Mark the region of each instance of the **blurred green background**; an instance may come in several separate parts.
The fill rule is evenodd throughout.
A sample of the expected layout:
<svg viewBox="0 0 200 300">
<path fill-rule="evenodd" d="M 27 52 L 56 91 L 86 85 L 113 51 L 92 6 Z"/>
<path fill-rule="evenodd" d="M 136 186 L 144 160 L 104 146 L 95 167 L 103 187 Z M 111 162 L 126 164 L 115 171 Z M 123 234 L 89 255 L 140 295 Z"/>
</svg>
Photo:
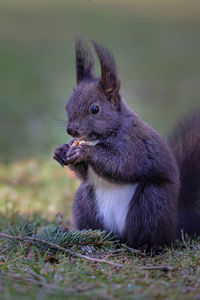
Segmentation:
<svg viewBox="0 0 200 300">
<path fill-rule="evenodd" d="M 0 0 L 0 155 L 0 161 L 14 161 L 22 158 L 31 157 L 50 159 L 55 148 L 60 144 L 65 143 L 68 138 L 61 121 L 65 121 L 65 103 L 75 85 L 74 39 L 79 32 L 86 40 L 94 39 L 106 45 L 114 54 L 118 65 L 122 86 L 121 93 L 135 111 L 139 113 L 144 119 L 166 136 L 176 121 L 187 112 L 200 106 L 200 8 L 199 1 L 169 0 L 126 0 L 120 1 L 104 0 L 25 0 Z"/>
</svg>

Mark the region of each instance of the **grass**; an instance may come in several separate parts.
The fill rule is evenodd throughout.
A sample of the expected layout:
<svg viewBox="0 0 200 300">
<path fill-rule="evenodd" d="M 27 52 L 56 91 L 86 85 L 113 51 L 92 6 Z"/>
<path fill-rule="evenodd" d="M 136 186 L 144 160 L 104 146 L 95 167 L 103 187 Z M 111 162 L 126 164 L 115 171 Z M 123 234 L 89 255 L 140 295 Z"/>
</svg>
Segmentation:
<svg viewBox="0 0 200 300">
<path fill-rule="evenodd" d="M 82 247 L 71 247 L 73 251 L 98 258 L 104 258 L 113 262 L 123 264 L 122 269 L 105 263 L 94 262 L 67 255 L 60 251 L 56 253 L 43 250 L 31 244 L 22 242 L 16 243 L 0 238 L 0 289 L 2 299 L 105 299 L 200 299 L 200 240 L 193 241 L 186 237 L 183 241 L 177 242 L 174 249 L 166 248 L 164 253 L 154 256 L 142 256 L 125 251 L 115 252 L 116 247 L 113 243 L 106 251 L 101 247 L 95 250 Z M 34 159 L 7 164 L 0 164 L 0 196 L 1 206 L 0 231 L 6 233 L 11 232 L 28 219 L 30 224 L 35 224 L 38 233 L 57 224 L 56 214 L 61 211 L 64 216 L 62 222 L 64 226 L 70 227 L 70 216 L 74 193 L 79 183 L 67 169 L 62 169 L 54 162 L 40 162 Z M 166 270 L 161 266 L 167 266 Z M 16 236 L 19 232 L 15 231 Z"/>
</svg>

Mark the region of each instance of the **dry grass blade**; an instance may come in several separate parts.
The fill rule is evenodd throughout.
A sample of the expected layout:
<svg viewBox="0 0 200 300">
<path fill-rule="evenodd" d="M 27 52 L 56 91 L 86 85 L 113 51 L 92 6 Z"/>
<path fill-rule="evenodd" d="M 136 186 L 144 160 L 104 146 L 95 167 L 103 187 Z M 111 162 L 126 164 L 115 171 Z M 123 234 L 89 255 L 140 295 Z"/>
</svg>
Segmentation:
<svg viewBox="0 0 200 300">
<path fill-rule="evenodd" d="M 148 270 L 155 270 L 170 271 L 174 271 L 175 269 L 176 268 L 168 265 L 155 265 L 153 266 L 147 266 L 141 267 L 141 269 Z"/>
</svg>

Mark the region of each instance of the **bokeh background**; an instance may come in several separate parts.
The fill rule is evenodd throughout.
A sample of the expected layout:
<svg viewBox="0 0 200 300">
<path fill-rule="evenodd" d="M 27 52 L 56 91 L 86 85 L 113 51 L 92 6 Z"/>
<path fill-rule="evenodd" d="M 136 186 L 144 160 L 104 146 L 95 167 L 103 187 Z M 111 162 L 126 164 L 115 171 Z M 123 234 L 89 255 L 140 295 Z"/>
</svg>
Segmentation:
<svg viewBox="0 0 200 300">
<path fill-rule="evenodd" d="M 64 208 L 58 203 L 64 203 L 67 197 L 72 198 L 76 184 L 72 175 L 67 173 L 68 179 L 68 189 L 66 185 L 66 178 L 62 177 L 64 172 L 52 159 L 52 153 L 57 146 L 64 143 L 69 139 L 65 131 L 65 104 L 75 85 L 75 66 L 74 43 L 75 38 L 79 33 L 87 40 L 95 39 L 105 45 L 114 53 L 118 67 L 122 86 L 121 93 L 135 111 L 166 137 L 175 123 L 186 113 L 200 106 L 200 2 L 193 0 L 89 0 L 0 0 L 0 160 L 1 164 L 0 181 L 0 200 L 4 201 L 7 208 L 15 206 L 29 210 L 35 206 L 35 210 L 48 207 L 48 212 Z M 96 72 L 100 71 L 96 60 Z"/>
<path fill-rule="evenodd" d="M 1 160 L 15 160 L 19 158 L 34 156 L 48 159 L 56 146 L 65 142 L 67 137 L 61 121 L 65 121 L 65 104 L 75 84 L 74 40 L 77 34 L 82 34 L 87 40 L 94 39 L 106 45 L 114 54 L 117 62 L 122 83 L 122 94 L 132 107 L 147 121 L 165 135 L 169 132 L 174 122 L 184 114 L 200 104 L 200 8 L 199 1 L 157 0 L 112 0 L 53 0 L 0 0 L 0 74 L 1 78 L 0 105 L 0 152 Z"/>
</svg>

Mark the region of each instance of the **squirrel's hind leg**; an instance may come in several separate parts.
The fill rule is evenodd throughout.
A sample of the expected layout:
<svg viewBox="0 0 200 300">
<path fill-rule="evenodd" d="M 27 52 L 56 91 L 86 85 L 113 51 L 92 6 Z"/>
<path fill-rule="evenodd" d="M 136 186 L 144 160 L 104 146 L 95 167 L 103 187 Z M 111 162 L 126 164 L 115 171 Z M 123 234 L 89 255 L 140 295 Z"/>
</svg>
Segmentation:
<svg viewBox="0 0 200 300">
<path fill-rule="evenodd" d="M 135 248 L 145 248 L 146 250 L 153 249 L 157 252 L 157 250 L 166 245 L 170 246 L 173 241 L 174 241 L 176 232 L 177 206 L 177 196 L 173 184 L 165 183 L 166 184 L 140 183 L 138 188 L 131 201 L 128 213 L 127 215 L 123 239 L 125 240 L 128 246 Z"/>
</svg>

